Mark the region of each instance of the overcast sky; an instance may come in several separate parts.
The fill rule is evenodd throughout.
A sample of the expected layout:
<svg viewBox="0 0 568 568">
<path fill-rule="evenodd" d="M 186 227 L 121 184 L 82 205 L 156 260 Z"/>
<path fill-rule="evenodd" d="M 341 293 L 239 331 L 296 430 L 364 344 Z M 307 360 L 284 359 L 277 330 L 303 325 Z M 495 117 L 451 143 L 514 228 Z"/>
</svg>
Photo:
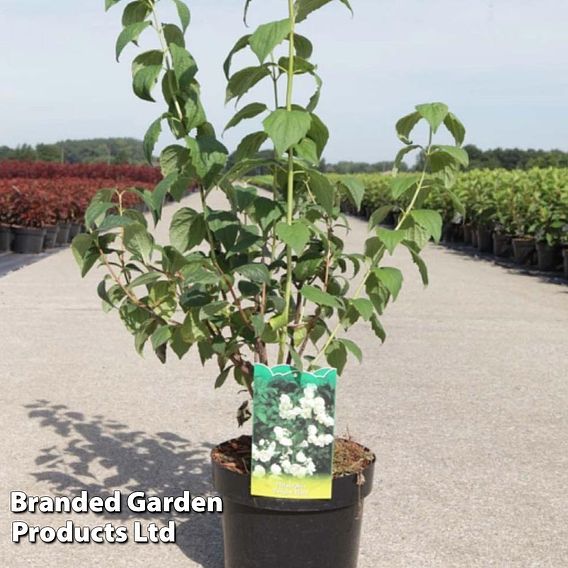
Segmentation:
<svg viewBox="0 0 568 568">
<path fill-rule="evenodd" d="M 510 146 L 568 149 L 568 0 L 352 0 L 355 17 L 336 1 L 302 24 L 300 32 L 310 37 L 315 45 L 314 59 L 325 82 L 319 113 L 331 128 L 332 138 L 325 157 L 330 161 L 344 159 L 374 161 L 392 158 L 398 147 L 393 127 L 398 117 L 412 110 L 416 103 L 444 100 L 468 127 L 468 141 L 483 147 Z M 46 142 L 69 138 L 121 136 L 142 137 L 148 124 L 161 112 L 161 107 L 137 100 L 130 90 L 130 61 L 136 50 L 132 47 L 125 51 L 121 65 L 114 62 L 114 42 L 120 30 L 120 5 L 105 14 L 102 0 L 0 0 L 0 52 L 3 60 L 0 93 L 0 145 Z M 234 109 L 224 106 L 225 80 L 220 66 L 233 42 L 246 32 L 241 20 L 243 0 L 189 0 L 193 16 L 188 43 L 198 62 L 205 103 L 210 120 L 221 130 Z M 250 25 L 285 17 L 287 3 L 283 0 L 252 0 Z M 224 136 L 230 149 L 252 124 Z M 298 92 L 300 102 L 307 93 L 303 84 Z M 261 87 L 254 98 L 269 96 Z M 244 64 L 249 60 L 240 58 L 235 63 Z"/>
</svg>

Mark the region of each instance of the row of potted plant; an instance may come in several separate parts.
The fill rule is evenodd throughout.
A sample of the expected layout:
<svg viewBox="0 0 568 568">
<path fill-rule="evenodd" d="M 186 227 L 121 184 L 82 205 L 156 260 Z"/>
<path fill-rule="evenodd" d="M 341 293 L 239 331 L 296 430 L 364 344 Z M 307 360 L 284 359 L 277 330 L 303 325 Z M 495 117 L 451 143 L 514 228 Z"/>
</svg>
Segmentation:
<svg viewBox="0 0 568 568">
<path fill-rule="evenodd" d="M 510 257 L 521 265 L 534 265 L 545 271 L 554 271 L 563 268 L 568 279 L 568 170 L 560 168 L 534 169 L 528 171 L 477 170 L 461 174 L 457 179 L 451 194 L 432 191 L 425 202 L 427 206 L 440 212 L 444 219 L 444 239 L 449 242 L 463 242 L 475 246 L 482 252 L 490 252 L 501 258 Z M 367 187 L 360 215 L 370 218 L 393 198 L 389 177 L 383 174 L 364 174 L 356 176 Z M 404 196 L 398 200 L 400 208 L 407 206 Z M 345 201 L 344 210 L 352 213 L 349 203 Z M 463 206 L 456 215 L 456 202 L 460 202 Z M 397 212 L 393 213 L 387 221 L 394 221 Z"/>
<path fill-rule="evenodd" d="M 152 183 L 157 184 L 162 178 L 160 169 L 147 165 L 113 165 L 104 163 L 84 164 L 71 164 L 51 162 L 6 160 L 0 162 L 0 179 L 13 179 L 18 178 L 51 180 L 56 179 L 76 178 L 87 179 L 105 179 L 109 180 Z"/>
<path fill-rule="evenodd" d="M 68 177 L 51 179 L 28 179 L 24 178 L 0 179 L 0 252 L 12 251 L 17 253 L 36 254 L 53 247 L 67 245 L 82 229 L 86 210 L 92 198 L 101 188 L 110 187 L 125 190 L 136 185 L 137 191 L 148 190 L 154 186 L 150 182 L 128 181 L 118 182 L 114 179 L 78 178 Z M 135 191 L 126 191 L 122 198 L 124 207 L 142 208 L 144 199 Z"/>
</svg>

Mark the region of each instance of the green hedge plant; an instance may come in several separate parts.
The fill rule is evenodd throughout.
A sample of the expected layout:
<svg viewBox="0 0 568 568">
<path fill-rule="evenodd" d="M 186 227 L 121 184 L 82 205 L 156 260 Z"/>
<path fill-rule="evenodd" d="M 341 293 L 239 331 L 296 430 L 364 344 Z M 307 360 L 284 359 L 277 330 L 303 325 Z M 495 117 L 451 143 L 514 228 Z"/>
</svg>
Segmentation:
<svg viewBox="0 0 568 568">
<path fill-rule="evenodd" d="M 170 352 L 181 358 L 196 348 L 203 363 L 213 358 L 219 366 L 214 386 L 221 387 L 231 375 L 252 396 L 253 392 L 253 363 L 287 363 L 310 370 L 326 363 L 342 372 L 350 355 L 361 361 L 361 348 L 345 334 L 358 321 L 365 322 L 381 342 L 386 336 L 380 319 L 388 305 L 398 297 L 404 277 L 389 261 L 397 249 L 404 249 L 416 263 L 425 284 L 429 278 L 420 252 L 430 239 L 440 239 L 442 219 L 438 212 L 424 208 L 425 199 L 432 190 L 450 193 L 458 170 L 469 161 L 462 147 L 465 129 L 444 103 L 421 104 L 397 122 L 396 129 L 402 147 L 396 159 L 397 165 L 412 152 L 425 152 L 424 170 L 409 176 L 394 175 L 389 179 L 390 203 L 386 203 L 370 218 L 368 238 L 358 253 L 347 252 L 344 241 L 350 221 L 340 209 L 341 195 L 346 195 L 356 210 L 361 207 L 366 187 L 353 177 L 331 181 L 317 170 L 330 134 L 317 109 L 323 83 L 313 59 L 314 46 L 302 32 L 303 24 L 328 4 L 352 8 L 347 0 L 283 0 L 274 20 L 250 30 L 235 43 L 223 67 L 227 77 L 226 101 L 238 106 L 226 129 L 245 121 L 256 126 L 240 141 L 230 167 L 227 163 L 228 152 L 208 118 L 201 99 L 197 63 L 186 45 L 185 33 L 190 23 L 190 9 L 180 0 L 173 0 L 179 21 L 163 23 L 157 10 L 167 0 L 137 0 L 126 5 L 122 16 L 123 29 L 116 43 L 116 57 L 143 35 L 155 34 L 159 47 L 137 54 L 132 65 L 133 91 L 138 98 L 162 104 L 143 141 L 149 161 L 162 131 L 167 129 L 177 141 L 162 151 L 159 160 L 164 178 L 153 192 L 141 192 L 154 224 L 159 224 L 167 195 L 179 202 L 192 182 L 198 187 L 199 201 L 180 202 L 169 228 L 169 245 L 157 245 L 146 217 L 123 206 L 123 193 L 106 189 L 96 196 L 86 214 L 87 233 L 76 238 L 72 248 L 84 276 L 94 265 L 102 265 L 107 271 L 97 290 L 106 310 L 115 310 L 134 337 L 135 348 L 141 353 L 147 344 L 163 363 Z M 273 171 L 273 185 L 267 193 L 241 181 L 260 167 Z M 400 198 L 408 201 L 393 230 L 380 225 Z M 295 98 L 295 85 L 300 77 L 313 81 L 313 94 L 307 101 Z M 274 95 L 271 101 L 257 101 L 253 96 L 259 83 L 271 84 Z M 433 139 L 442 128 L 450 131 L 454 145 L 437 145 Z M 255 56 L 255 64 L 240 69 L 235 63 L 246 50 Z M 426 124 L 426 141 L 415 142 L 412 136 L 418 123 Z M 225 196 L 227 207 L 218 210 L 210 203 L 213 193 Z M 240 423 L 249 416 L 246 400 L 239 409 Z M 258 151 L 268 146 L 274 150 L 268 158 L 258 158 Z M 254 8 L 254 2 L 247 0 L 244 13 Z M 107 9 L 122 0 L 106 0 Z"/>
</svg>

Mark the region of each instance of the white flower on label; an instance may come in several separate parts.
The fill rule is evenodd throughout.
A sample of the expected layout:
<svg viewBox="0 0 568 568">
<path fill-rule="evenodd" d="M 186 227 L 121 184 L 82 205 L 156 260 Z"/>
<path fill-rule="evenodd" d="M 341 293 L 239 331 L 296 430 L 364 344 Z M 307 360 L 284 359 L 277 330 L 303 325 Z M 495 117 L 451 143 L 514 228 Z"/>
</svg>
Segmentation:
<svg viewBox="0 0 568 568">
<path fill-rule="evenodd" d="M 266 447 L 261 450 L 257 450 L 255 455 L 253 447 L 253 458 L 264 463 L 270 462 L 276 452 L 276 442 L 271 442 L 268 447 Z"/>
<path fill-rule="evenodd" d="M 307 431 L 309 435 L 309 436 L 313 436 L 317 434 L 317 427 L 314 425 L 312 424 L 308 426 Z"/>
<path fill-rule="evenodd" d="M 329 445 L 333 443 L 334 441 L 334 437 L 330 434 L 328 434 L 324 436 L 324 441 L 325 445 Z"/>
<path fill-rule="evenodd" d="M 303 448 L 307 448 L 309 445 L 308 441 L 306 440 L 302 441 L 299 445 L 299 447 Z"/>
<path fill-rule="evenodd" d="M 274 433 L 277 439 L 278 439 L 284 436 L 287 432 L 285 429 L 279 426 L 275 426 L 273 430 Z"/>
<path fill-rule="evenodd" d="M 282 474 L 282 470 L 281 466 L 277 464 L 273 464 L 270 469 L 272 475 L 278 476 Z"/>
<path fill-rule="evenodd" d="M 284 473 L 289 474 L 292 465 L 290 461 L 291 460 L 286 459 L 281 461 L 281 466 Z"/>
<path fill-rule="evenodd" d="M 304 389 L 304 396 L 308 399 L 313 399 L 315 396 L 317 389 L 316 385 L 311 384 L 307 385 Z"/>
<path fill-rule="evenodd" d="M 310 457 L 306 462 L 305 467 L 308 475 L 314 475 L 316 472 L 316 468 L 314 463 L 312 459 Z"/>
<path fill-rule="evenodd" d="M 293 464 L 290 469 L 290 473 L 293 477 L 302 478 L 306 477 L 307 473 L 307 469 L 302 466 L 298 464 Z"/>
<path fill-rule="evenodd" d="M 303 451 L 301 451 L 297 453 L 296 457 L 296 461 L 299 463 L 303 463 L 307 461 L 307 458 Z"/>
<path fill-rule="evenodd" d="M 292 440 L 291 439 L 286 437 L 283 437 L 279 439 L 279 443 L 283 446 L 287 447 L 291 447 L 293 444 Z"/>
<path fill-rule="evenodd" d="M 253 471 L 253 475 L 259 477 L 263 477 L 266 475 L 266 471 L 264 467 L 261 465 L 256 465 Z"/>
<path fill-rule="evenodd" d="M 261 439 L 259 442 L 259 445 L 260 447 L 264 447 L 266 443 L 267 443 L 265 439 Z"/>
</svg>

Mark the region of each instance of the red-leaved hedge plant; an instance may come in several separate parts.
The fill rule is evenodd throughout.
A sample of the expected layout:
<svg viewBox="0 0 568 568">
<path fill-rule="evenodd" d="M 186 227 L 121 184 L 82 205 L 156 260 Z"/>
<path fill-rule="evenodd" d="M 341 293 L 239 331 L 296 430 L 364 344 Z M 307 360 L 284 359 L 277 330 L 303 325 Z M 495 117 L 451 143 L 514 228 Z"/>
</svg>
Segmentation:
<svg viewBox="0 0 568 568">
<path fill-rule="evenodd" d="M 369 236 L 358 253 L 348 252 L 343 244 L 350 220 L 340 211 L 341 196 L 346 194 L 356 209 L 360 208 L 365 188 L 355 179 L 346 177 L 334 184 L 317 169 L 330 135 L 317 109 L 323 83 L 312 60 L 313 44 L 296 29 L 330 0 L 281 2 L 289 11 L 278 20 L 264 24 L 239 39 L 223 64 L 227 80 L 226 101 L 239 105 L 262 82 L 273 86 L 274 99 L 262 102 L 250 101 L 239 109 L 225 128 L 231 128 L 245 120 L 254 125 L 238 146 L 229 165 L 228 152 L 209 121 L 200 96 L 197 62 L 186 47 L 185 33 L 190 22 L 189 9 L 181 0 L 173 0 L 180 18 L 176 23 L 162 23 L 157 10 L 160 0 L 140 0 L 127 5 L 123 17 L 124 28 L 116 44 L 116 57 L 144 34 L 157 34 L 160 47 L 138 54 L 132 64 L 134 95 L 149 102 L 164 101 L 143 140 L 148 162 L 164 127 L 177 140 L 159 154 L 163 179 L 153 192 L 140 193 L 157 224 L 167 195 L 179 202 L 191 180 L 196 180 L 200 201 L 179 205 L 169 226 L 170 244 L 157 246 L 146 218 L 125 205 L 124 192 L 105 190 L 96 195 L 84 216 L 88 233 L 76 236 L 72 248 L 83 275 L 99 263 L 107 272 L 97 290 L 106 308 L 115 309 L 134 338 L 136 350 L 141 353 L 147 343 L 164 364 L 169 351 L 181 359 L 195 346 L 203 363 L 212 359 L 219 365 L 214 387 L 221 387 L 230 375 L 252 397 L 254 362 L 269 365 L 288 363 L 299 369 L 316 369 L 325 362 L 342 373 L 350 354 L 361 361 L 361 348 L 345 335 L 356 322 L 365 322 L 380 342 L 386 338 L 380 319 L 390 302 L 396 300 L 404 280 L 400 270 L 390 264 L 390 257 L 401 248 L 412 257 L 425 284 L 429 280 L 421 252 L 430 239 L 440 239 L 442 220 L 439 213 L 422 207 L 429 192 L 448 192 L 455 201 L 451 188 L 458 170 L 469 162 L 462 145 L 466 130 L 443 103 L 420 104 L 395 124 L 402 147 L 396 158 L 397 165 L 412 152 L 424 152 L 424 168 L 417 174 L 391 177 L 392 203 L 374 212 L 369 224 Z M 273 171 L 273 191 L 266 193 L 243 183 L 248 173 L 261 167 Z M 295 82 L 300 77 L 313 79 L 314 95 L 307 101 L 294 98 Z M 394 229 L 381 224 L 401 199 L 409 196 Z M 246 49 L 257 58 L 254 65 L 234 70 L 234 57 Z M 453 145 L 435 144 L 434 137 L 444 127 L 453 138 Z M 425 124 L 425 142 L 414 142 L 410 136 L 419 123 Z M 247 401 L 239 401 L 238 421 L 242 424 L 250 415 Z M 212 207 L 210 196 L 221 193 L 226 199 L 226 209 Z M 265 146 L 274 149 L 270 158 L 258 154 Z M 108 9 L 122 0 L 105 0 Z"/>
</svg>

